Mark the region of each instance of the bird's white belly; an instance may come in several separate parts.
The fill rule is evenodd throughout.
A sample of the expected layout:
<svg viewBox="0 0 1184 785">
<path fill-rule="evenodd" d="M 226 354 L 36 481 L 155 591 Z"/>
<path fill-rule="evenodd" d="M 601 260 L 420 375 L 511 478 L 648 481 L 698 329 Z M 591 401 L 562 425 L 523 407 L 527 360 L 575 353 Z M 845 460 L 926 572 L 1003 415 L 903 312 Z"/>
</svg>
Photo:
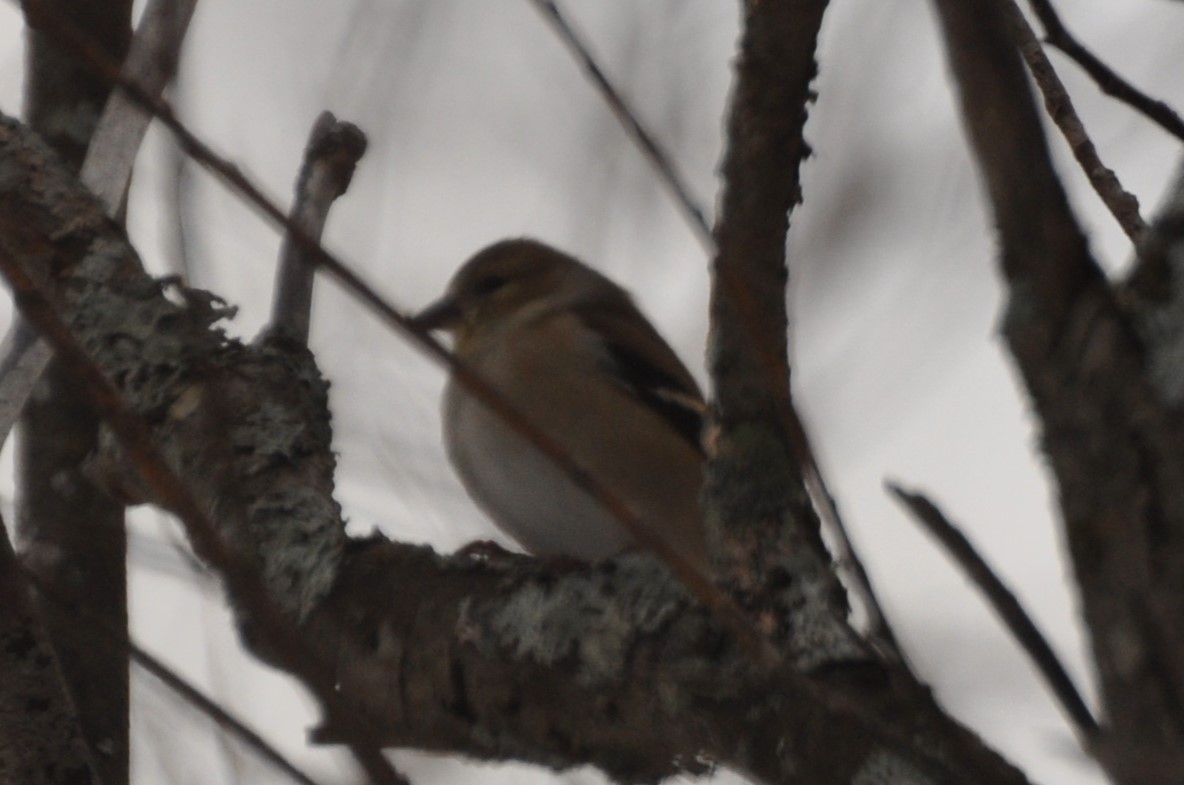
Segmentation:
<svg viewBox="0 0 1184 785">
<path fill-rule="evenodd" d="M 605 558 L 619 553 L 633 540 L 622 525 L 567 477 L 564 471 L 479 403 L 453 386 L 447 392 L 445 407 L 455 426 L 446 440 L 449 453 L 468 492 L 497 525 L 530 552 L 541 555 L 564 555 L 582 559 Z M 457 432 L 467 434 L 463 440 L 454 436 Z"/>
</svg>

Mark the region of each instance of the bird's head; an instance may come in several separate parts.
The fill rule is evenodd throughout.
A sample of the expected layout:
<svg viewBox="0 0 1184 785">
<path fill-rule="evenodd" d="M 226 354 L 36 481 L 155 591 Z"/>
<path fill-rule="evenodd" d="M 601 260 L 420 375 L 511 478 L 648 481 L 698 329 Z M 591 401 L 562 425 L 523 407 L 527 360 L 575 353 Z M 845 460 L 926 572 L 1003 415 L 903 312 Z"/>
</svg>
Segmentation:
<svg viewBox="0 0 1184 785">
<path fill-rule="evenodd" d="M 425 330 L 443 329 L 451 333 L 459 352 L 478 344 L 498 330 L 510 325 L 519 324 L 555 310 L 607 298 L 627 297 L 622 290 L 602 275 L 573 258 L 538 241 L 527 239 L 510 239 L 488 246 L 469 259 L 454 275 L 443 298 L 430 305 L 414 317 L 413 324 Z"/>
</svg>

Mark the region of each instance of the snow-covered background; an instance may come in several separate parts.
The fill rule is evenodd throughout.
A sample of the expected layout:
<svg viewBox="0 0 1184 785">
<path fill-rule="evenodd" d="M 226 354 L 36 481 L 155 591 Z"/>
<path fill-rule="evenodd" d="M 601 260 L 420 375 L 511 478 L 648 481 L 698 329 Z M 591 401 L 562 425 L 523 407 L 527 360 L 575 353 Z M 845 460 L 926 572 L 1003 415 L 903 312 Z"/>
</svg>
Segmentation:
<svg viewBox="0 0 1184 785">
<path fill-rule="evenodd" d="M 1001 305 L 990 227 L 958 121 L 931 11 L 927 3 L 835 0 L 825 23 L 815 104 L 807 130 L 816 152 L 805 168 L 805 198 L 791 232 L 795 388 L 844 516 L 910 656 L 946 706 L 1042 783 L 1101 783 L 1023 656 L 958 573 L 882 491 L 885 477 L 928 489 L 1014 587 L 1083 686 L 1091 679 L 1032 419 L 993 328 Z M 370 137 L 369 152 L 331 219 L 326 242 L 397 304 L 412 310 L 436 296 L 456 266 L 479 247 L 506 236 L 535 235 L 584 258 L 625 284 L 702 379 L 708 261 L 655 178 L 529 0 L 204 0 L 194 20 L 174 101 L 189 126 L 286 204 L 309 126 L 323 108 L 360 125 Z M 312 343 L 332 390 L 340 468 L 339 495 L 354 528 L 448 548 L 495 533 L 468 501 L 445 463 L 436 408 L 443 374 L 325 281 L 317 291 Z M 716 0 L 582 0 L 565 4 L 608 71 L 662 141 L 704 205 L 714 204 L 738 4 Z M 178 555 L 179 531 L 150 512 L 136 518 L 131 600 L 135 637 L 200 684 L 325 781 L 351 780 L 345 755 L 303 746 L 313 716 L 300 687 L 242 655 L 215 585 L 194 575 Z M 279 238 L 272 228 L 192 165 L 182 168 L 164 133 L 153 133 L 141 158 L 131 204 L 131 234 L 149 266 L 164 273 L 185 264 L 194 282 L 241 306 L 232 331 L 250 338 L 265 321 Z M 282 782 L 145 675 L 133 682 L 135 782 Z M 1176 106 L 1184 106 L 1184 5 L 1153 0 L 1077 0 L 1061 9 L 1070 28 L 1129 79 Z M 1101 94 L 1065 59 L 1052 55 L 1103 157 L 1150 212 L 1177 163 L 1179 143 Z M 1130 256 L 1128 243 L 1095 198 L 1058 138 L 1053 151 L 1098 255 L 1117 274 Z M 519 766 L 488 766 L 398 751 L 393 759 L 416 782 L 550 782 L 552 774 Z M 20 17 L 0 4 L 0 110 L 18 113 L 22 75 Z M 0 487 L 11 500 L 11 450 L 4 451 Z M 595 771 L 565 774 L 570 781 L 599 782 Z"/>
</svg>

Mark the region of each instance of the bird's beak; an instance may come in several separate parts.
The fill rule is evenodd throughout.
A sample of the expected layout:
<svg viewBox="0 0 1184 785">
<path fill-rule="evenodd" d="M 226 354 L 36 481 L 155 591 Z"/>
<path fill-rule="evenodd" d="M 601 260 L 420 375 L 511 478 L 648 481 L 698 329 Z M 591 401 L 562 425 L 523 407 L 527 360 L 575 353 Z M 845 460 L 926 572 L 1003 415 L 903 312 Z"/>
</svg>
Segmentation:
<svg viewBox="0 0 1184 785">
<path fill-rule="evenodd" d="M 452 298 L 446 296 L 427 307 L 411 318 L 410 323 L 413 328 L 424 331 L 451 330 L 460 324 L 462 320 L 462 314 L 460 309 Z"/>
</svg>

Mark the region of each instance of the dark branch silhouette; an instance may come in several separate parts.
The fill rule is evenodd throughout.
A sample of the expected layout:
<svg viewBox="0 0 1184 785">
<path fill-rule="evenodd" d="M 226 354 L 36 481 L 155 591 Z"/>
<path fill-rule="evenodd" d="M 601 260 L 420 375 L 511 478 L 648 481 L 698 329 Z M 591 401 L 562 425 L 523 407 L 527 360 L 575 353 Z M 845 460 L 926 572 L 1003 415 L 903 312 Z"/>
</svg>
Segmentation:
<svg viewBox="0 0 1184 785">
<path fill-rule="evenodd" d="M 1130 106 L 1180 140 L 1184 141 L 1184 119 L 1166 102 L 1151 97 L 1134 87 L 1076 39 L 1064 25 L 1050 0 L 1029 0 L 1030 5 L 1040 20 L 1045 32 L 1045 41 L 1058 49 L 1075 62 L 1089 75 L 1103 92 Z"/>
<path fill-rule="evenodd" d="M 1015 596 L 959 529 L 926 497 L 888 482 L 888 490 L 913 513 L 914 518 L 943 545 L 947 552 L 978 587 L 990 605 L 1030 658 L 1050 687 L 1089 753 L 1099 730 L 1097 721 L 1050 644 Z"/>
</svg>

